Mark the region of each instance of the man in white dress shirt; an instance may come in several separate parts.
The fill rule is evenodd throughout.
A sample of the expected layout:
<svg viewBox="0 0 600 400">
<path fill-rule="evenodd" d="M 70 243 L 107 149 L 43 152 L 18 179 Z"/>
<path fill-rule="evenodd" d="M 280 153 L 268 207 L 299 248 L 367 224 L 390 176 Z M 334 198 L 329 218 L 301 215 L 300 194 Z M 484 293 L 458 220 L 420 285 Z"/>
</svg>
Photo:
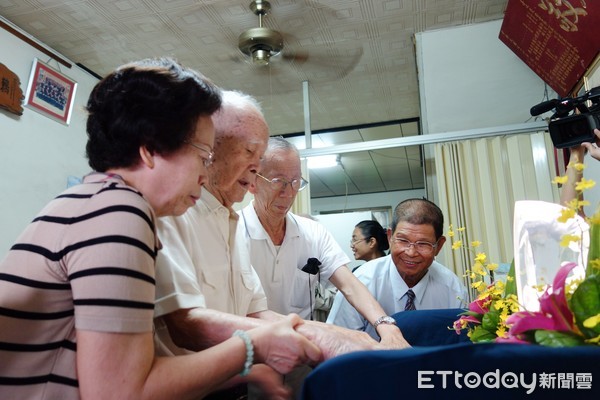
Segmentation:
<svg viewBox="0 0 600 400">
<path fill-rule="evenodd" d="M 381 318 L 387 316 L 368 290 L 351 272 L 347 267 L 349 259 L 328 231 L 318 222 L 291 213 L 290 209 L 297 194 L 307 183 L 301 175 L 300 157 L 295 146 L 283 138 L 271 137 L 261 163 L 261 170 L 255 183 L 249 189 L 254 195 L 254 201 L 242 210 L 239 227 L 247 236 L 252 263 L 261 281 L 267 297 L 269 309 L 283 314 L 296 313 L 305 318 L 309 318 L 314 310 L 316 280 L 331 281 L 370 324 L 375 324 Z M 403 347 L 406 343 L 398 328 L 381 319 L 377 331 L 382 343 L 393 348 Z M 309 259 L 318 262 L 312 274 L 301 270 L 310 266 Z"/>
<path fill-rule="evenodd" d="M 404 348 L 407 344 L 401 332 L 365 287 L 351 272 L 347 266 L 350 260 L 324 226 L 313 220 L 293 214 L 290 209 L 297 195 L 308 183 L 301 175 L 300 157 L 296 147 L 283 138 L 271 137 L 261 162 L 260 172 L 255 182 L 249 189 L 254 195 L 254 200 L 240 212 L 239 230 L 245 233 L 252 264 L 260 279 L 266 294 L 269 309 L 282 314 L 297 313 L 303 318 L 312 318 L 316 302 L 315 291 L 319 280 L 325 284 L 329 281 L 339 289 L 371 324 L 378 325 L 376 339 L 387 348 Z M 294 396 L 298 398 L 302 381 L 311 370 L 300 368 L 287 375 L 284 381 L 294 389 Z"/>
<path fill-rule="evenodd" d="M 402 202 L 396 206 L 389 236 L 390 254 L 365 263 L 354 272 L 357 278 L 364 283 L 372 294 L 380 303 L 387 315 L 392 315 L 400 311 L 422 309 L 458 308 L 463 306 L 467 297 L 466 288 L 458 277 L 446 267 L 434 260 L 435 256 L 439 253 L 446 240 L 443 234 L 443 213 L 436 204 L 424 199 L 410 199 Z M 365 331 L 375 338 L 377 334 L 369 323 L 340 295 L 336 295 L 329 317 L 326 322 L 347 328 Z"/>
</svg>

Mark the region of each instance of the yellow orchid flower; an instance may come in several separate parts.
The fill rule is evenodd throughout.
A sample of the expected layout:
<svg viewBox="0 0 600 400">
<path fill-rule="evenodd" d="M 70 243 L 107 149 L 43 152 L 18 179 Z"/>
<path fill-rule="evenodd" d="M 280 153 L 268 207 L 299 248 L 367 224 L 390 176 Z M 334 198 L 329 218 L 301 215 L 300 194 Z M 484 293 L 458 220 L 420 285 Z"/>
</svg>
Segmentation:
<svg viewBox="0 0 600 400">
<path fill-rule="evenodd" d="M 462 241 L 459 240 L 455 242 L 452 245 L 452 250 L 455 250 L 459 249 L 462 245 Z"/>
<path fill-rule="evenodd" d="M 501 338 L 506 336 L 506 327 L 504 325 L 500 325 L 496 331 L 496 335 Z"/>
<path fill-rule="evenodd" d="M 583 171 L 586 167 L 585 164 L 578 162 L 575 163 L 569 163 L 568 167 L 569 166 L 578 171 L 579 172 Z"/>
<path fill-rule="evenodd" d="M 584 327 L 589 328 L 593 328 L 597 325 L 600 324 L 600 314 L 597 314 L 597 315 L 590 317 L 583 321 L 583 323 Z"/>
<path fill-rule="evenodd" d="M 471 243 L 471 247 L 476 248 L 480 246 L 481 244 L 481 242 L 479 241 L 472 241 Z"/>
<path fill-rule="evenodd" d="M 574 217 L 575 217 L 577 208 L 573 209 L 574 208 L 565 208 L 560 211 L 561 215 L 557 218 L 558 222 L 564 223 L 568 221 L 570 219 Z"/>
<path fill-rule="evenodd" d="M 578 235 L 566 234 L 561 237 L 560 246 L 563 247 L 568 247 L 571 242 L 576 242 L 576 243 L 580 242 L 582 236 Z"/>
<path fill-rule="evenodd" d="M 473 273 L 483 276 L 486 276 L 487 274 L 486 270 L 483 267 L 483 265 L 477 262 L 473 265 L 472 269 Z"/>
<path fill-rule="evenodd" d="M 485 253 L 478 253 L 476 257 L 475 256 L 475 261 L 480 263 L 484 265 L 487 257 Z"/>
<path fill-rule="evenodd" d="M 586 339 L 585 342 L 588 343 L 595 344 L 599 344 L 600 342 L 600 335 L 599 335 L 595 337 L 590 339 Z"/>
<path fill-rule="evenodd" d="M 559 176 L 555 177 L 552 181 L 552 183 L 557 184 L 563 184 L 567 183 L 568 179 L 568 176 L 564 175 L 566 176 Z"/>
<path fill-rule="evenodd" d="M 578 191 L 583 191 L 591 188 L 594 187 L 596 183 L 592 180 L 588 180 L 582 177 L 580 181 L 575 185 L 575 190 Z"/>
</svg>

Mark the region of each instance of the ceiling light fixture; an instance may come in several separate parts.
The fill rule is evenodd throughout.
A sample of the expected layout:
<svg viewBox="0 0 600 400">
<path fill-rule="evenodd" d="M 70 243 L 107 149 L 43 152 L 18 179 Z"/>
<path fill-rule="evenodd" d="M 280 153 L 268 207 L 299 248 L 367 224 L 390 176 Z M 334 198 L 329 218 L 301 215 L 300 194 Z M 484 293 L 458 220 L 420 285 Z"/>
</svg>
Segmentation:
<svg viewBox="0 0 600 400">
<path fill-rule="evenodd" d="M 329 154 L 331 155 L 326 155 L 310 157 L 307 158 L 308 169 L 328 168 L 336 166 L 339 164 L 339 156 L 335 154 Z"/>
</svg>

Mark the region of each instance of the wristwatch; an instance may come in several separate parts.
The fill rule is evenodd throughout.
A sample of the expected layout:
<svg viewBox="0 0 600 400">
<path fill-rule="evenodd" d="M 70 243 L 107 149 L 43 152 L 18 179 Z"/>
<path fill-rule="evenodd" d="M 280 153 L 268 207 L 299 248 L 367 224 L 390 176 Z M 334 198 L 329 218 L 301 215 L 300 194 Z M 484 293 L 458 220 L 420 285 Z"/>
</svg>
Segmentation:
<svg viewBox="0 0 600 400">
<path fill-rule="evenodd" d="M 396 325 L 396 323 L 395 319 L 389 316 L 381 316 L 383 317 L 378 318 L 373 325 L 373 326 L 375 329 L 381 324 L 387 324 Z"/>
</svg>

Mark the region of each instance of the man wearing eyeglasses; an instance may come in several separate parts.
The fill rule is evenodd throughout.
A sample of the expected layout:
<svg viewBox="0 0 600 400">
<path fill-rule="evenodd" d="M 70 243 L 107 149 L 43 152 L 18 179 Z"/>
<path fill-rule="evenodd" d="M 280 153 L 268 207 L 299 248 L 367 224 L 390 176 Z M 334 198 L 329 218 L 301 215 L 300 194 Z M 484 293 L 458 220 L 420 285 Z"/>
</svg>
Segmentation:
<svg viewBox="0 0 600 400">
<path fill-rule="evenodd" d="M 390 254 L 365 263 L 355 273 L 358 279 L 365 284 L 373 296 L 377 299 L 388 315 L 392 315 L 398 312 L 423 309 L 462 308 L 467 297 L 466 289 L 460 279 L 450 270 L 435 260 L 435 256 L 439 253 L 446 240 L 443 234 L 443 213 L 436 204 L 424 199 L 408 199 L 395 206 L 392 228 L 388 235 L 390 246 Z M 342 296 L 336 295 L 327 323 L 367 332 L 374 338 L 377 334 L 373 328 Z"/>
<path fill-rule="evenodd" d="M 257 174 L 256 182 L 249 189 L 254 195 L 254 200 L 240 212 L 240 229 L 246 233 L 252 264 L 259 276 L 267 297 L 269 309 L 283 314 L 296 313 L 305 319 L 310 319 L 314 311 L 315 303 L 314 295 L 317 281 L 329 281 L 339 289 L 366 320 L 373 324 L 383 316 L 387 315 L 363 284 L 346 268 L 350 260 L 325 227 L 313 220 L 293 214 L 290 210 L 296 196 L 308 183 L 301 175 L 300 157 L 295 146 L 282 138 L 271 137 L 266 151 L 261 161 L 261 173 Z M 404 340 L 398 328 L 392 324 L 380 323 L 377 339 L 381 338 L 381 343 L 396 346 Z M 315 275 L 302 270 L 310 257 L 321 262 Z"/>
<path fill-rule="evenodd" d="M 293 214 L 290 210 L 297 195 L 308 183 L 301 175 L 301 164 L 298 151 L 295 146 L 283 138 L 271 137 L 260 165 L 260 173 L 256 173 L 256 180 L 249 190 L 254 196 L 254 200 L 240 212 L 239 229 L 245 232 L 252 265 L 259 276 L 267 297 L 268 309 L 283 314 L 295 313 L 306 319 L 311 319 L 315 308 L 315 291 L 319 280 L 325 284 L 329 280 L 370 323 L 378 325 L 376 340 L 387 348 L 401 348 L 407 345 L 403 335 L 362 283 L 352 273 L 347 267 L 350 260 L 325 227 L 313 220 Z M 285 377 L 286 384 L 292 387 L 297 397 L 303 379 L 311 370 L 301 367 Z"/>
</svg>

